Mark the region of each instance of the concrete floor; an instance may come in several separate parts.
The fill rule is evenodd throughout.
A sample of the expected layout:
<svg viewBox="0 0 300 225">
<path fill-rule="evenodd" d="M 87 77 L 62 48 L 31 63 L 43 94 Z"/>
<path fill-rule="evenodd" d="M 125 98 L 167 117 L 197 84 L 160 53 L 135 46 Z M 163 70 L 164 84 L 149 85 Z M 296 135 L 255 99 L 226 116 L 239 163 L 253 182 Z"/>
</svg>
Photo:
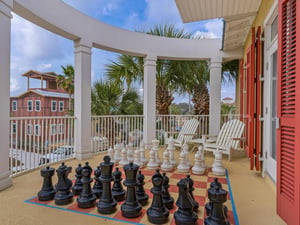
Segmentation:
<svg viewBox="0 0 300 225">
<path fill-rule="evenodd" d="M 275 185 L 270 181 L 261 177 L 259 173 L 249 170 L 249 162 L 242 152 L 235 152 L 232 157 L 232 161 L 228 162 L 225 155 L 224 165 L 228 170 L 237 213 L 240 225 L 283 225 L 287 224 L 276 214 L 276 204 Z M 40 174 L 40 168 L 31 172 L 13 178 L 13 186 L 5 190 L 0 192 L 0 225 L 43 225 L 64 224 L 81 225 L 85 224 L 94 225 L 105 224 L 106 219 L 89 216 L 73 213 L 72 214 L 61 210 L 29 204 L 23 201 L 37 194 L 41 187 L 42 181 Z M 97 155 L 88 161 L 93 165 L 97 165 L 103 160 L 103 155 Z M 77 164 L 85 162 L 77 160 L 69 160 L 66 165 L 76 168 Z M 212 155 L 208 153 L 206 160 L 207 165 L 211 165 L 213 161 Z M 126 224 L 121 222 L 117 222 L 109 220 L 110 225 Z M 53 183 L 56 183 L 56 176 L 53 176 Z M 60 164 L 56 164 L 51 166 L 57 168 Z"/>
</svg>

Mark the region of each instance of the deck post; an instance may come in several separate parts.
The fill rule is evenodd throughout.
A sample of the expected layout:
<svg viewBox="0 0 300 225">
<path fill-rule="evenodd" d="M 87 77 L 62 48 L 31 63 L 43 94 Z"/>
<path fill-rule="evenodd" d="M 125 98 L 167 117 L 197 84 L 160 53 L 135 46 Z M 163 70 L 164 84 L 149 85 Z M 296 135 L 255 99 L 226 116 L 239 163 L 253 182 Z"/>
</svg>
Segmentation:
<svg viewBox="0 0 300 225">
<path fill-rule="evenodd" d="M 216 135 L 219 133 L 220 129 L 221 104 L 221 83 L 222 63 L 222 58 L 217 57 L 215 58 L 211 58 L 210 63 L 210 93 L 209 114 L 209 134 L 212 135 Z"/>
<path fill-rule="evenodd" d="M 0 113 L 0 133 L 1 131 L 0 140 L 1 145 L 0 154 L 0 191 L 12 185 L 12 181 L 10 176 L 9 165 L 9 139 L 10 127 L 9 123 L 10 103 L 10 58 L 11 48 L 10 50 L 11 42 L 11 20 L 12 16 L 11 13 L 13 4 L 13 0 L 0 0 L 0 49 L 0 75 L 1 79 L 0 86 L 0 104 L 1 108 Z"/>
<path fill-rule="evenodd" d="M 144 94 L 144 107 L 143 105 L 144 119 L 143 133 L 143 137 L 145 144 L 146 149 L 147 149 L 151 146 L 152 142 L 151 142 L 154 138 L 155 140 L 156 124 L 156 64 L 157 56 L 151 55 L 147 55 L 144 59 Z"/>
<path fill-rule="evenodd" d="M 81 40 L 74 42 L 75 52 L 75 88 L 74 95 L 75 97 L 74 102 L 75 130 L 75 138 L 74 142 L 75 146 L 75 155 L 77 159 L 82 160 L 87 159 L 92 157 L 91 142 L 91 78 L 91 49 L 92 44 L 87 42 L 86 43 Z"/>
</svg>

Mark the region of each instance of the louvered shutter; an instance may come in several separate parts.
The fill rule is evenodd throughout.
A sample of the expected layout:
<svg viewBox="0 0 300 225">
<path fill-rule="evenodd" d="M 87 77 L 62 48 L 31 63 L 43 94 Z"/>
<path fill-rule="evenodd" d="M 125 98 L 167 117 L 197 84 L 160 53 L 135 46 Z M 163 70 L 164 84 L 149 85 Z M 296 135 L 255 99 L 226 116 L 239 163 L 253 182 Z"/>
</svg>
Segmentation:
<svg viewBox="0 0 300 225">
<path fill-rule="evenodd" d="M 300 37 L 296 30 L 300 30 L 300 23 L 295 22 L 300 20 L 300 8 L 299 1 L 293 0 L 279 0 L 278 11 L 278 72 L 278 107 L 277 112 L 279 120 L 279 127 L 277 131 L 277 213 L 290 225 L 300 225 L 300 200 L 299 196 L 300 188 L 300 153 L 300 67 L 300 42 L 298 41 Z"/>
<path fill-rule="evenodd" d="M 240 88 L 239 92 L 240 100 L 240 120 L 243 121 L 244 107 L 244 60 L 241 60 L 240 63 L 239 68 L 239 72 Z"/>
</svg>

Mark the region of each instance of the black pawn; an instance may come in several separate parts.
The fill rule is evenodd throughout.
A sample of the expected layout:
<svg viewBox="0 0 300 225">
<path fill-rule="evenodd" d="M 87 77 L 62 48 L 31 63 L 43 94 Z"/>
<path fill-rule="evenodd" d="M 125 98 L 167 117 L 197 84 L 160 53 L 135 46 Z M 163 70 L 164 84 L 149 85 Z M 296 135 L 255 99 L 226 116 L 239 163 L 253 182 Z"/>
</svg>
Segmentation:
<svg viewBox="0 0 300 225">
<path fill-rule="evenodd" d="M 54 175 L 55 169 L 48 166 L 45 168 L 41 169 L 41 176 L 44 178 L 43 181 L 42 189 L 38 192 L 38 199 L 41 201 L 46 201 L 51 200 L 53 199 L 56 192 L 53 186 L 52 181 L 52 176 Z"/>
<path fill-rule="evenodd" d="M 192 200 L 193 206 L 194 211 L 197 211 L 199 207 L 199 203 L 197 201 L 196 202 L 193 194 L 194 188 L 194 182 L 190 176 L 191 175 L 187 175 L 186 178 L 188 182 L 188 191 L 193 201 Z"/>
<path fill-rule="evenodd" d="M 169 179 L 166 175 L 166 173 L 163 173 L 163 191 L 162 196 L 164 205 L 169 209 L 172 209 L 173 207 L 174 202 L 174 198 L 172 197 L 171 196 L 168 190 L 169 186 L 170 186 L 169 183 Z"/>
<path fill-rule="evenodd" d="M 163 224 L 167 222 L 168 220 L 169 213 L 168 209 L 164 206 L 162 197 L 163 187 L 162 188 L 163 180 L 163 176 L 159 173 L 159 169 L 157 169 L 155 174 L 152 176 L 152 180 L 153 186 L 151 189 L 151 193 L 153 194 L 153 198 L 152 202 L 151 207 L 147 209 L 147 214 L 149 222 L 153 223 L 154 224 Z"/>
<path fill-rule="evenodd" d="M 57 172 L 58 180 L 57 184 L 56 185 L 57 192 L 54 197 L 55 201 L 55 204 L 60 205 L 65 205 L 70 203 L 73 199 L 73 193 L 71 192 L 72 182 L 69 178 L 68 180 L 68 174 L 71 172 L 72 168 L 73 167 L 67 167 L 63 162 L 56 171 Z"/>
<path fill-rule="evenodd" d="M 104 162 L 100 163 L 101 172 L 100 181 L 102 182 L 103 186 L 103 190 L 102 195 L 97 205 L 98 212 L 104 214 L 110 214 L 116 211 L 117 202 L 116 201 L 112 196 L 111 185 L 111 181 L 113 181 L 112 171 L 113 167 L 113 163 L 109 161 L 111 160 L 109 156 L 104 156 Z"/>
<path fill-rule="evenodd" d="M 224 210 L 224 206 L 223 203 L 225 203 L 227 199 L 227 191 L 226 191 L 218 186 L 211 188 L 209 188 L 208 193 L 208 197 L 211 202 L 211 210 L 209 216 L 205 218 L 204 223 L 206 225 L 230 225 L 229 221 L 227 221 Z"/>
<path fill-rule="evenodd" d="M 136 188 L 136 192 L 137 198 L 139 202 L 143 206 L 147 204 L 149 198 L 148 194 L 145 193 L 144 186 L 145 182 L 144 181 L 145 177 L 141 172 L 141 171 L 140 169 L 137 176 L 137 180 L 138 184 Z"/>
<path fill-rule="evenodd" d="M 79 197 L 77 199 L 78 207 L 81 208 L 90 208 L 94 206 L 95 206 L 96 200 L 96 195 L 92 192 L 91 187 L 91 185 L 90 185 L 93 180 L 91 177 L 92 169 L 89 165 L 89 164 L 87 161 L 82 169 L 82 178 L 81 180 L 83 184 L 83 188 L 81 192 Z"/>
<path fill-rule="evenodd" d="M 101 170 L 100 166 L 96 166 L 98 167 L 94 170 L 94 184 L 92 190 L 92 191 L 96 196 L 98 199 L 102 197 L 101 196 L 103 191 L 103 185 L 100 179 L 101 174 Z"/>
<path fill-rule="evenodd" d="M 177 184 L 179 191 L 178 200 L 177 198 L 176 204 L 178 207 L 177 211 L 174 213 L 174 217 L 176 225 L 195 225 L 198 218 L 197 214 L 194 212 L 192 199 L 188 191 L 188 182 L 186 178 L 180 180 Z"/>
<path fill-rule="evenodd" d="M 112 196 L 113 196 L 115 200 L 119 202 L 124 200 L 125 198 L 125 190 L 124 190 L 121 182 L 122 180 L 121 175 L 122 177 L 122 174 L 118 167 L 117 167 L 113 173 L 114 181 L 112 189 Z"/>
<path fill-rule="evenodd" d="M 142 207 L 140 203 L 138 202 L 136 193 L 137 179 L 137 172 L 139 168 L 139 166 L 131 162 L 123 167 L 125 172 L 126 178 L 124 181 L 124 185 L 127 187 L 127 192 L 125 202 L 121 205 L 121 209 L 122 215 L 123 216 L 127 218 L 134 218 L 140 216 L 142 212 Z"/>
<path fill-rule="evenodd" d="M 214 181 L 210 183 L 210 188 L 214 188 L 218 187 L 220 189 L 222 188 L 222 184 L 218 181 L 218 178 L 214 178 Z M 210 200 L 209 202 L 205 204 L 205 208 L 207 216 L 209 216 L 212 206 L 212 202 Z M 224 211 L 226 218 L 227 216 L 228 209 L 227 206 L 224 205 Z"/>
<path fill-rule="evenodd" d="M 75 170 L 75 175 L 76 179 L 74 184 L 72 188 L 72 191 L 74 195 L 79 195 L 81 192 L 83 187 L 83 183 L 81 182 L 82 176 L 82 168 L 81 164 L 78 164 L 78 166 Z"/>
</svg>

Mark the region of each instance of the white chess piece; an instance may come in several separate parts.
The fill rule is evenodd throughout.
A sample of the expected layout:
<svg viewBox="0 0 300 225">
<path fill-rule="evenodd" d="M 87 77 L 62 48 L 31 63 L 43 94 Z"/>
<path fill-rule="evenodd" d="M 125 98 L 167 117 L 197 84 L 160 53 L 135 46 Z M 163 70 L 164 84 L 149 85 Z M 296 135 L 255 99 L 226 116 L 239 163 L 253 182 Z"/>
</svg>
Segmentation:
<svg viewBox="0 0 300 225">
<path fill-rule="evenodd" d="M 226 171 L 222 164 L 222 150 L 217 149 L 214 153 L 215 157 L 215 161 L 212 168 L 212 173 L 215 175 L 222 176 L 226 174 Z"/>
<path fill-rule="evenodd" d="M 134 152 L 134 159 L 133 163 L 137 165 L 141 168 L 143 167 L 143 164 L 140 159 L 140 150 L 138 149 L 137 148 Z"/>
<path fill-rule="evenodd" d="M 186 164 L 186 156 L 184 152 L 182 151 L 181 150 L 180 157 L 180 161 L 177 167 L 177 171 L 183 173 L 185 173 L 189 172 L 190 167 Z"/>
<path fill-rule="evenodd" d="M 114 157 L 115 152 L 113 148 L 110 147 L 108 150 L 108 156 L 110 157 L 110 161 L 114 163 L 115 162 Z"/>
<path fill-rule="evenodd" d="M 159 140 L 155 139 L 153 140 L 152 141 L 152 150 L 154 150 L 155 154 L 155 162 L 159 164 L 160 165 L 162 163 L 159 157 Z"/>
<path fill-rule="evenodd" d="M 184 145 L 183 143 L 182 150 L 185 154 L 186 159 L 186 163 L 190 168 L 192 165 L 192 164 L 189 159 L 189 149 L 188 144 L 185 143 Z"/>
<path fill-rule="evenodd" d="M 118 164 L 121 159 L 121 145 L 120 144 L 116 144 L 114 147 L 115 153 L 114 154 L 114 158 L 115 164 Z"/>
<path fill-rule="evenodd" d="M 147 168 L 153 170 L 158 168 L 159 166 L 160 165 L 156 162 L 155 157 L 155 151 L 152 149 L 149 154 L 149 161 L 147 165 Z"/>
<path fill-rule="evenodd" d="M 174 157 L 175 146 L 174 145 L 174 140 L 172 136 L 170 136 L 167 149 L 169 153 L 169 161 L 171 165 L 172 165 L 175 170 L 177 163 Z"/>
<path fill-rule="evenodd" d="M 128 159 L 127 158 L 127 151 L 124 147 L 121 152 L 121 159 L 119 163 L 120 166 L 123 166 L 129 163 Z"/>
<path fill-rule="evenodd" d="M 206 167 L 203 151 L 203 147 L 201 144 L 198 148 L 198 150 L 195 155 L 195 164 L 192 168 L 192 172 L 195 174 L 196 174 L 200 175 L 205 173 L 207 166 Z"/>
<path fill-rule="evenodd" d="M 169 153 L 167 149 L 166 149 L 163 154 L 163 163 L 161 165 L 161 170 L 164 171 L 171 171 L 173 170 L 173 166 L 170 164 L 169 159 Z"/>
<path fill-rule="evenodd" d="M 144 141 L 141 141 L 140 144 L 140 159 L 141 161 L 145 166 L 148 162 L 148 160 L 145 155 L 145 145 Z"/>
<path fill-rule="evenodd" d="M 129 162 L 133 162 L 134 160 L 134 152 L 133 148 L 132 143 L 129 143 L 127 146 L 127 158 Z"/>
</svg>

